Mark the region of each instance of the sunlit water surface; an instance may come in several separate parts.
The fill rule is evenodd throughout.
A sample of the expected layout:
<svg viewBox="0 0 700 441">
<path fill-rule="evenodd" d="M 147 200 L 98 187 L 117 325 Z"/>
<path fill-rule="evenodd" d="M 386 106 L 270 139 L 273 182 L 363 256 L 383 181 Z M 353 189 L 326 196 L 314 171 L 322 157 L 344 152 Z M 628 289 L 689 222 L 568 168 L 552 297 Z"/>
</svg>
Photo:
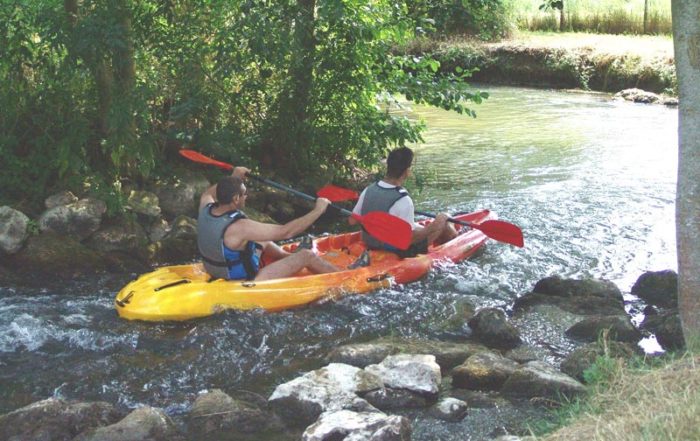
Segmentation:
<svg viewBox="0 0 700 441">
<path fill-rule="evenodd" d="M 460 340 L 469 332 L 452 319 L 463 303 L 509 308 L 515 298 L 529 291 L 537 280 L 550 275 L 606 278 L 616 283 L 630 301 L 630 313 L 639 310 L 628 292 L 638 276 L 645 270 L 675 269 L 674 206 L 677 159 L 677 111 L 660 106 L 613 101 L 606 95 L 492 87 L 487 102 L 477 107 L 478 119 L 422 107 L 410 109 L 409 116 L 427 121 L 426 144 L 418 146 L 415 174 L 420 184 L 411 183 L 419 210 L 453 212 L 487 207 L 524 230 L 526 247 L 521 249 L 493 242 L 470 261 L 442 268 L 416 283 L 363 296 L 350 296 L 333 303 L 274 314 L 232 312 L 193 322 L 156 324 L 128 322 L 118 319 L 112 303 L 117 290 L 137 274 L 96 276 L 41 290 L 0 286 L 0 412 L 5 412 L 49 396 L 106 401 L 130 407 L 146 404 L 162 407 L 175 417 L 187 411 L 198 391 L 219 387 L 232 394 L 245 390 L 267 396 L 275 385 L 324 364 L 323 357 L 331 349 L 341 344 L 366 341 L 381 335 Z M 414 439 L 482 439 L 525 410 L 473 411 L 464 423 L 446 424 L 419 415 L 414 423 Z M 534 321 L 520 324 L 525 340 L 544 349 L 555 364 L 570 348 L 555 324 Z"/>
</svg>

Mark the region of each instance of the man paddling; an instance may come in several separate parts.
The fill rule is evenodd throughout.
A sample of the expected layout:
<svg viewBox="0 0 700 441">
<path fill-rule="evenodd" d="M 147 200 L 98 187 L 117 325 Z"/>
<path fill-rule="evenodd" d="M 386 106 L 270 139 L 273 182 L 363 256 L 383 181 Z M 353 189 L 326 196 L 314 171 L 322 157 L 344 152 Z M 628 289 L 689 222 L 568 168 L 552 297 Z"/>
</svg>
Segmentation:
<svg viewBox="0 0 700 441">
<path fill-rule="evenodd" d="M 427 253 L 429 244 L 436 242 L 441 243 L 447 242 L 457 236 L 455 228 L 447 222 L 449 215 L 442 213 L 438 214 L 433 222 L 424 227 L 414 222 L 414 205 L 408 191 L 402 186 L 410 175 L 414 155 L 411 149 L 406 146 L 392 150 L 388 156 L 386 173 L 383 179 L 365 188 L 353 210 L 354 213 L 362 215 L 374 211 L 382 211 L 398 217 L 409 223 L 413 228 L 410 248 L 406 250 L 400 250 L 376 239 L 364 231 L 362 233 L 363 240 L 370 249 L 382 249 L 392 251 L 403 257 L 410 257 L 419 254 Z M 357 222 L 350 216 L 349 223 L 353 225 Z"/>
<path fill-rule="evenodd" d="M 315 255 L 311 249 L 299 249 L 293 253 L 289 253 L 277 245 L 274 241 L 287 239 L 300 234 L 308 228 L 323 214 L 330 203 L 327 198 L 317 198 L 313 209 L 307 214 L 282 225 L 257 222 L 246 217 L 242 210 L 245 206 L 248 192 L 243 179 L 250 170 L 244 167 L 235 167 L 231 176 L 223 178 L 204 192 L 200 198 L 198 222 L 198 247 L 204 261 L 204 266 L 208 273 L 217 278 L 233 280 L 253 280 L 260 281 L 292 276 L 305 268 L 314 273 L 327 273 L 339 271 L 339 268 Z M 273 262 L 261 268 L 261 258 L 263 254 L 270 257 Z"/>
</svg>

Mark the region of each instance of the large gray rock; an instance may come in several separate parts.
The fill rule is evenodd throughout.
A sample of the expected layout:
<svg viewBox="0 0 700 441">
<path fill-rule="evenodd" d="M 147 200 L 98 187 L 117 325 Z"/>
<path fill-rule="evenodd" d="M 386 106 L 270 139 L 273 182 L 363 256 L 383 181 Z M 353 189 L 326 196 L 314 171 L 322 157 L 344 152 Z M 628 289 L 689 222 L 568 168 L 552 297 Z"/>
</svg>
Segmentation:
<svg viewBox="0 0 700 441">
<path fill-rule="evenodd" d="M 360 411 L 377 411 L 368 402 L 357 395 L 383 388 L 382 380 L 376 375 L 353 366 L 336 363 L 332 363 L 325 367 L 305 374 L 300 377 L 278 386 L 268 400 L 274 411 L 290 424 L 305 426 L 316 420 L 321 413 L 346 409 Z"/>
<path fill-rule="evenodd" d="M 86 198 L 70 204 L 57 206 L 46 211 L 38 219 L 40 231 L 45 232 L 52 232 L 61 235 L 69 236 L 81 240 L 85 239 L 91 235 L 99 229 L 103 216 L 106 211 L 106 205 L 103 201 L 90 198 Z"/>
<path fill-rule="evenodd" d="M 677 308 L 678 280 L 678 276 L 676 272 L 672 270 L 665 270 L 656 272 L 646 272 L 639 277 L 631 289 L 631 293 L 641 298 L 650 304 L 666 308 Z"/>
<path fill-rule="evenodd" d="M 64 191 L 59 193 L 52 195 L 45 199 L 45 206 L 48 210 L 58 206 L 68 205 L 77 202 L 78 198 L 70 191 Z"/>
<path fill-rule="evenodd" d="M 685 348 L 685 342 L 682 330 L 682 326 L 679 314 L 677 309 L 673 309 L 654 315 L 647 315 L 641 325 L 641 328 L 654 333 L 659 344 L 666 350 L 680 350 Z"/>
<path fill-rule="evenodd" d="M 611 281 L 592 279 L 577 280 L 571 279 L 563 279 L 558 276 L 551 276 L 537 282 L 532 292 L 524 295 L 515 301 L 513 309 L 517 314 L 533 305 L 546 304 L 554 305 L 564 310 L 579 315 L 608 315 L 625 314 L 622 292 Z"/>
<path fill-rule="evenodd" d="M 538 361 L 533 361 L 522 366 L 510 375 L 504 384 L 501 390 L 504 394 L 520 397 L 530 398 L 541 397 L 555 399 L 560 398 L 560 396 L 569 397 L 585 393 L 585 387 L 578 381 L 563 373 L 546 363 Z"/>
<path fill-rule="evenodd" d="M 437 397 L 441 380 L 441 374 L 440 367 L 436 362 L 434 355 L 425 355 L 398 354 L 386 357 L 381 363 L 365 367 L 365 371 L 380 378 L 384 385 L 396 389 L 405 389 L 431 398 Z"/>
<path fill-rule="evenodd" d="M 241 438 L 241 434 L 261 433 L 271 430 L 280 429 L 281 427 L 277 420 L 267 411 L 254 404 L 235 399 L 218 389 L 215 389 L 199 395 L 192 407 L 188 417 L 189 421 L 190 432 L 204 438 L 222 440 L 236 440 Z"/>
<path fill-rule="evenodd" d="M 505 312 L 497 308 L 486 308 L 479 311 L 468 323 L 473 332 L 473 336 L 488 346 L 501 349 L 511 349 L 517 346 L 521 343 L 521 338 L 517 329 L 508 322 Z"/>
<path fill-rule="evenodd" d="M 114 423 L 121 417 L 111 404 L 104 402 L 96 402 L 86 403 L 49 398 L 29 405 L 4 415 L 0 416 L 0 439 L 7 441 L 27 441 L 31 440 L 44 441 L 56 441 L 71 440 L 81 433 L 90 429 Z"/>
<path fill-rule="evenodd" d="M 31 236 L 28 240 L 25 247 L 12 257 L 11 266 L 20 273 L 33 275 L 43 274 L 61 278 L 68 278 L 81 274 L 88 274 L 108 269 L 108 265 L 103 255 L 68 236 L 60 236 L 54 233 L 46 233 L 35 236 Z"/>
<path fill-rule="evenodd" d="M 467 342 L 456 343 L 430 340 L 425 340 L 401 338 L 381 338 L 371 342 L 345 345 L 333 349 L 327 356 L 327 361 L 348 364 L 362 368 L 372 364 L 378 364 L 388 356 L 396 354 L 421 354 L 434 355 L 443 373 L 448 371 L 461 363 L 470 356 L 487 348 L 483 345 Z"/>
<path fill-rule="evenodd" d="M 637 103 L 650 104 L 659 102 L 661 98 L 658 94 L 640 89 L 636 88 L 631 88 L 629 89 L 625 89 L 615 94 L 615 98 L 622 99 L 633 102 Z"/>
<path fill-rule="evenodd" d="M 3 205 L 0 209 L 0 251 L 9 254 L 13 254 L 19 251 L 22 247 L 29 234 L 29 224 L 30 220 L 26 215 L 19 211 Z"/>
<path fill-rule="evenodd" d="M 122 420 L 114 424 L 96 429 L 77 437 L 74 441 L 175 441 L 183 439 L 168 416 L 161 410 L 146 406 L 137 409 L 133 411 Z"/>
<path fill-rule="evenodd" d="M 92 248 L 104 253 L 111 253 L 116 251 L 129 254 L 140 259 L 146 258 L 147 252 L 148 239 L 146 233 L 141 225 L 135 222 L 126 222 L 105 227 L 96 232 L 90 239 L 88 245 Z"/>
<path fill-rule="evenodd" d="M 159 205 L 164 215 L 169 219 L 182 215 L 193 217 L 197 217 L 197 208 L 200 195 L 211 185 L 205 177 L 193 174 L 185 174 L 173 182 L 159 182 L 156 186 L 155 192 L 159 200 Z"/>
<path fill-rule="evenodd" d="M 381 413 L 361 413 L 344 410 L 324 413 L 316 423 L 308 427 L 301 438 L 306 441 L 410 441 L 412 431 L 409 419 L 399 416 L 391 416 Z"/>
<path fill-rule="evenodd" d="M 199 257 L 197 245 L 197 220 L 186 216 L 178 216 L 173 222 L 169 233 L 161 240 L 149 246 L 149 253 L 153 262 L 165 264 L 173 262 L 181 262 L 187 260 L 191 260 Z"/>
<path fill-rule="evenodd" d="M 478 390 L 499 390 L 507 379 L 518 369 L 519 365 L 515 362 L 496 353 L 484 351 L 471 356 L 461 365 L 453 369 L 452 374 L 454 387 Z"/>
<path fill-rule="evenodd" d="M 567 336 L 574 338 L 591 342 L 597 340 L 604 331 L 609 339 L 635 343 L 641 339 L 641 333 L 634 327 L 628 315 L 615 315 L 613 316 L 599 316 L 589 317 L 577 323 L 565 331 Z"/>
</svg>

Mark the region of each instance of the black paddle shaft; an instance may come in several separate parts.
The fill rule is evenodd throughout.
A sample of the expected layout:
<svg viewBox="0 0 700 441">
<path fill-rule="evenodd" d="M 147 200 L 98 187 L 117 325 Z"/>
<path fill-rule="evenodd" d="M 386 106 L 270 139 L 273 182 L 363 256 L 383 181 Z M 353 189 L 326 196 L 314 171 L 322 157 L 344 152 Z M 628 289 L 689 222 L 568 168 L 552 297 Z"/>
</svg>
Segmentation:
<svg viewBox="0 0 700 441">
<path fill-rule="evenodd" d="M 317 198 L 308 194 L 301 192 L 290 187 L 284 185 L 250 173 L 247 173 L 246 176 L 251 178 L 257 181 L 277 189 L 282 190 L 309 201 L 315 202 Z M 329 206 L 339 211 L 344 215 L 351 216 L 353 213 L 348 210 L 331 203 Z"/>
<path fill-rule="evenodd" d="M 467 222 L 456 219 L 450 217 L 450 218 L 446 219 L 450 222 L 461 225 L 469 227 L 473 227 L 471 226 L 473 225 Z M 418 215 L 425 216 L 423 217 L 435 218 L 438 216 L 437 215 L 426 212 L 420 211 L 415 211 L 414 213 Z"/>
</svg>

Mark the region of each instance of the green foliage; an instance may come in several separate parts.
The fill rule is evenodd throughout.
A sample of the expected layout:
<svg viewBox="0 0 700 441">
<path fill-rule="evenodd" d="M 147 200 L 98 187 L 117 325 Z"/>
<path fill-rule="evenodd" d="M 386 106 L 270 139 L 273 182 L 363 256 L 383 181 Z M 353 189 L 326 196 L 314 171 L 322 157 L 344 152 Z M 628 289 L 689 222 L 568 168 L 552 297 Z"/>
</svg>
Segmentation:
<svg viewBox="0 0 700 441">
<path fill-rule="evenodd" d="M 485 97 L 466 85 L 467 71 L 445 72 L 435 60 L 404 55 L 390 55 L 392 48 L 414 37 L 415 23 L 404 3 L 387 0 L 300 0 L 264 1 L 173 0 L 166 2 L 151 0 L 4 0 L 0 6 L 0 94 L 0 147 L 2 203 L 22 201 L 39 209 L 44 196 L 64 188 L 81 194 L 88 190 L 107 199 L 111 213 L 122 208 L 121 184 L 140 185 L 171 172 L 173 161 L 181 161 L 176 149 L 186 146 L 237 164 L 266 167 L 294 178 L 311 175 L 346 176 L 355 166 L 372 167 L 393 146 L 420 141 L 424 125 L 393 113 L 398 93 L 418 102 L 474 116 L 467 102 L 478 103 Z"/>
<path fill-rule="evenodd" d="M 436 34 L 440 36 L 459 35 L 472 35 L 484 40 L 494 40 L 508 35 L 511 31 L 510 0 L 412 0 L 407 2 L 411 16 L 415 18 L 417 26 L 426 34 Z"/>
</svg>

